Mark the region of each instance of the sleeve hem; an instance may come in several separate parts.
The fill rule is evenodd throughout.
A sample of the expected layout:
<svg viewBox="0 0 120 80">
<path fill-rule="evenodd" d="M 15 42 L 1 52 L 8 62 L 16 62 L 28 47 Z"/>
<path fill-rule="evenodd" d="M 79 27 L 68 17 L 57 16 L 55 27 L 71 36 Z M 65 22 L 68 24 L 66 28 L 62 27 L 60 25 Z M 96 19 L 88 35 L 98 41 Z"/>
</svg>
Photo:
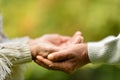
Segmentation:
<svg viewBox="0 0 120 80">
<path fill-rule="evenodd" d="M 101 60 L 98 58 L 100 57 L 102 57 L 100 56 L 104 54 L 99 54 L 101 51 L 103 47 L 103 45 L 98 43 L 88 43 L 88 54 L 89 58 L 92 63 L 98 63 L 99 62 L 100 64 Z"/>
</svg>

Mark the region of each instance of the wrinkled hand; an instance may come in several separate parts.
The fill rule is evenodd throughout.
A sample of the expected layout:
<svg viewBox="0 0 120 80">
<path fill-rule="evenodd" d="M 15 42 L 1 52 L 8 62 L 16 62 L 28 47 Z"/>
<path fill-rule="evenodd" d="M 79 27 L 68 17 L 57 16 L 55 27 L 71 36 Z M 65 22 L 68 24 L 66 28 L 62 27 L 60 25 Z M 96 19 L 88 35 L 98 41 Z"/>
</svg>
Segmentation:
<svg viewBox="0 0 120 80">
<path fill-rule="evenodd" d="M 30 48 L 33 61 L 34 60 L 35 60 L 37 55 L 40 55 L 46 58 L 49 53 L 55 52 L 59 50 L 58 47 L 52 45 L 44 42 L 40 42 L 37 44 L 30 44 Z"/>
<path fill-rule="evenodd" d="M 83 37 L 80 35 L 82 35 L 81 32 L 76 32 L 73 37 L 66 36 L 62 36 L 58 34 L 51 34 L 45 35 L 41 37 L 34 40 L 31 40 L 29 43 L 31 51 L 31 53 L 34 60 L 38 54 L 39 55 L 40 55 L 46 58 L 49 53 L 51 53 L 51 51 L 55 51 L 59 49 L 56 48 L 60 48 L 58 47 L 63 48 L 64 48 L 68 46 L 70 45 L 68 44 L 75 43 L 79 43 L 83 42 Z"/>
<path fill-rule="evenodd" d="M 58 34 L 51 34 L 43 35 L 42 37 L 38 38 L 35 40 L 34 41 L 34 45 L 36 43 L 43 42 L 48 43 L 52 45 L 61 47 L 61 46 L 70 44 L 71 43 L 79 43 L 83 42 L 83 40 L 82 33 L 78 31 L 73 35 L 73 37 L 66 36 L 62 36 Z"/>
<path fill-rule="evenodd" d="M 86 64 L 90 62 L 89 61 L 87 53 L 87 44 L 84 44 L 81 42 L 83 42 L 83 37 L 82 37 L 80 32 L 76 32 L 73 37 L 66 37 L 65 35 L 65 37 L 58 35 L 47 35 L 47 38 L 46 36 L 44 37 L 43 35 L 42 40 L 47 42 L 57 47 L 56 52 L 53 52 L 49 53 L 48 57 L 43 56 L 43 54 L 39 54 L 35 60 L 36 63 L 46 68 L 56 70 L 60 70 L 68 73 L 73 71 Z M 50 36 L 54 37 L 52 38 L 48 37 Z M 58 39 L 58 41 L 56 40 L 54 39 Z M 80 44 L 78 43 L 82 43 L 83 44 Z M 50 40 L 53 39 L 55 40 Z"/>
<path fill-rule="evenodd" d="M 30 41 L 29 43 L 31 52 L 31 53 L 34 61 L 37 55 L 39 55 L 44 56 L 42 57 L 47 57 L 48 54 L 53 51 L 57 51 L 55 49 L 57 46 L 66 42 L 71 38 L 67 36 L 65 37 L 61 36 L 57 34 L 47 34 L 49 35 L 45 35 L 41 37 Z"/>
<path fill-rule="evenodd" d="M 41 56 L 37 56 L 36 62 L 40 65 L 49 69 L 58 70 L 63 71 L 67 73 L 70 73 L 82 66 L 90 62 L 88 56 L 87 48 L 87 44 L 82 43 L 80 44 L 72 44 L 68 47 L 57 52 L 54 52 L 48 55 L 47 59 Z"/>
</svg>

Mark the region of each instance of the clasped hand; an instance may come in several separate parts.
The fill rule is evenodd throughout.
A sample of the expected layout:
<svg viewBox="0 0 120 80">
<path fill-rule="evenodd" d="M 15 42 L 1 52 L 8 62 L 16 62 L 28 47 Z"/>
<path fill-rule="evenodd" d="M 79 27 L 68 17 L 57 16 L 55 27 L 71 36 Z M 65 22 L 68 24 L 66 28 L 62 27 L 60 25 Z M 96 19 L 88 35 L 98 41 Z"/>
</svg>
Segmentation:
<svg viewBox="0 0 120 80">
<path fill-rule="evenodd" d="M 74 71 L 80 67 L 90 62 L 88 56 L 87 48 L 87 44 L 85 43 L 83 43 L 83 38 L 81 32 L 77 32 L 71 37 L 67 36 L 63 36 L 56 34 L 51 34 L 45 35 L 41 37 L 34 40 L 29 41 L 29 43 L 31 51 L 32 56 L 34 61 L 39 65 L 44 67 L 48 69 L 57 70 L 63 71 L 67 73 L 70 73 Z"/>
</svg>

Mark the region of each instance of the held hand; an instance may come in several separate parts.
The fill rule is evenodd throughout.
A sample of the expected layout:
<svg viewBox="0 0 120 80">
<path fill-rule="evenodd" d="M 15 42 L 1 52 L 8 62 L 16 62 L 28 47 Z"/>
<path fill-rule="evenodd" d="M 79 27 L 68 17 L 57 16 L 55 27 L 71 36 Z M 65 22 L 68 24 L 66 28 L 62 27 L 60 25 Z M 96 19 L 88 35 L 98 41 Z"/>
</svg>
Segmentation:
<svg viewBox="0 0 120 80">
<path fill-rule="evenodd" d="M 34 60 L 35 60 L 37 55 L 40 55 L 46 58 L 49 52 L 50 54 L 52 51 L 56 51 L 54 48 L 58 47 L 60 44 L 65 44 L 62 42 L 64 42 L 70 39 L 71 38 L 66 36 L 66 37 L 61 36 L 57 34 L 48 34 L 50 35 L 45 35 L 41 37 L 34 40 L 30 40 L 29 43 L 30 48 L 33 59 Z"/>
<path fill-rule="evenodd" d="M 35 43 L 36 42 L 38 43 L 41 42 L 48 44 L 52 46 L 57 47 L 60 49 L 63 49 L 67 47 L 71 44 L 78 44 L 83 42 L 83 38 L 81 32 L 77 31 L 79 32 L 77 32 L 72 36 L 74 37 L 63 36 L 56 34 L 44 35 L 43 37 L 36 39 Z M 42 56 L 44 55 L 42 54 L 38 54 Z M 44 57 L 48 57 L 46 56 L 48 55 L 44 56 Z"/>
<path fill-rule="evenodd" d="M 32 40 L 30 40 L 28 44 L 29 44 L 31 52 L 33 59 L 34 61 L 37 55 L 39 55 L 44 56 L 42 57 L 47 57 L 48 53 L 52 52 L 53 51 L 57 51 L 53 48 L 55 47 L 55 49 L 58 45 L 62 44 L 63 41 L 66 41 L 70 39 L 71 38 L 66 36 L 66 37 L 61 36 L 57 34 L 48 34 L 50 35 L 45 35 L 39 38 Z"/>
<path fill-rule="evenodd" d="M 73 43 L 71 44 L 77 43 L 75 44 L 83 42 L 83 37 L 80 35 L 82 35 L 81 32 L 80 33 L 79 31 L 75 33 L 73 37 L 63 36 L 57 34 L 53 34 L 45 35 L 40 38 L 34 39 L 36 40 L 31 40 L 29 43 L 31 51 L 31 53 L 34 58 L 38 55 L 45 57 L 47 57 L 48 53 L 49 53 L 51 52 L 46 52 L 45 54 L 45 50 L 43 55 L 43 50 L 47 49 L 46 48 L 47 45 L 49 49 L 50 47 L 52 50 L 55 46 L 55 49 L 57 47 L 63 49 L 67 47 L 68 45 L 69 47 L 69 44 Z M 47 51 L 49 51 L 48 49 Z"/>
<path fill-rule="evenodd" d="M 71 45 L 67 48 L 63 50 L 58 51 L 60 52 L 55 52 L 51 54 L 48 55 L 48 59 L 54 62 L 56 63 L 54 65 L 53 63 L 53 68 L 58 68 L 56 69 L 61 70 L 68 73 L 72 72 L 81 67 L 90 62 L 88 56 L 87 44 L 83 43 L 79 44 L 73 44 Z"/>
<path fill-rule="evenodd" d="M 54 46 L 48 43 L 39 42 L 38 44 L 33 44 L 35 45 L 30 44 L 31 55 L 32 55 L 33 60 L 35 60 L 37 55 L 40 55 L 46 58 L 49 53 L 55 52 L 59 50 L 56 46 Z"/>
<path fill-rule="evenodd" d="M 60 47 L 64 45 L 67 45 L 71 43 L 79 43 L 83 42 L 83 40 L 82 33 L 78 31 L 73 35 L 73 37 L 66 36 L 62 36 L 58 34 L 51 34 L 45 35 L 41 37 L 34 40 L 33 43 L 34 44 L 36 44 L 40 42 L 45 42 L 55 46 Z"/>
<path fill-rule="evenodd" d="M 43 37 L 38 38 L 33 41 L 33 44 L 37 44 L 37 43 L 42 42 L 45 43 L 43 42 L 56 46 L 58 46 L 66 42 L 72 38 L 68 36 L 62 36 L 58 34 L 48 34 L 46 35 L 41 36 Z"/>
<path fill-rule="evenodd" d="M 38 42 L 39 41 L 39 42 L 41 41 L 42 42 L 44 43 L 45 42 L 48 45 L 49 44 L 48 48 L 42 48 L 43 50 L 40 49 L 41 47 L 39 47 L 41 45 L 37 46 L 38 48 L 39 49 L 38 52 L 35 52 L 34 50 L 38 50 L 33 48 L 33 50 L 34 52 L 33 52 L 35 54 L 34 56 L 37 56 L 37 58 L 36 59 L 34 59 L 36 63 L 38 63 L 40 65 L 49 69 L 57 69 L 57 70 L 61 70 L 66 72 L 70 72 L 77 68 L 77 67 L 82 66 L 83 64 L 78 64 L 78 61 L 81 61 L 76 59 L 80 59 L 80 58 L 78 58 L 78 53 L 77 53 L 77 56 L 75 52 L 78 52 L 78 50 L 77 49 L 79 49 L 80 47 L 77 48 L 78 45 L 79 45 L 79 43 L 83 42 L 83 37 L 82 37 L 80 32 L 76 32 L 73 37 L 60 36 L 60 35 L 47 35 L 47 36 L 44 36 L 38 39 L 36 39 L 36 41 L 35 42 Z M 56 57 L 56 58 L 54 58 L 56 55 L 54 55 L 54 54 L 57 54 L 58 55 L 58 58 Z M 59 58 L 60 54 L 63 55 L 61 58 Z M 53 56 L 51 57 L 52 54 L 49 53 L 54 53 Z M 48 56 L 48 59 L 47 59 L 47 56 L 48 54 L 51 54 Z M 48 48 L 51 48 L 52 49 L 52 51 L 49 49 Z M 42 46 L 42 47 L 45 47 L 45 45 Z M 72 63 L 76 62 L 75 64 Z M 47 51 L 45 49 L 48 49 Z M 39 53 L 39 54 L 36 54 L 36 53 Z M 34 43 L 35 45 L 36 43 Z M 72 54 L 71 52 L 73 52 Z M 63 64 L 65 64 L 64 66 Z M 67 70 L 68 68 L 69 70 Z M 58 39 L 58 42 L 57 39 Z M 73 55 L 70 55 L 73 54 Z M 76 49 L 74 50 L 74 49 Z M 41 52 L 41 51 L 43 51 Z M 67 52 L 69 52 L 67 53 Z M 35 46 L 36 46 L 36 45 Z M 73 51 L 72 51 L 73 50 Z M 73 56 L 74 56 L 74 57 Z M 76 57 L 75 57 L 76 56 Z M 80 56 L 79 56 L 80 57 Z M 53 57 L 53 58 L 52 58 Z M 53 61 L 53 62 L 52 62 Z M 77 61 L 77 62 L 76 62 Z M 71 66 L 70 66 L 71 65 Z"/>
<path fill-rule="evenodd" d="M 71 73 L 72 72 L 80 67 L 81 67 L 86 64 L 90 62 L 88 56 L 87 48 L 87 44 L 81 43 L 83 44 L 73 44 L 67 48 L 59 51 L 57 52 L 52 53 L 48 55 L 48 59 L 45 58 L 41 56 L 37 56 L 36 62 L 40 65 L 45 67 L 49 69 L 58 70 L 63 71 L 67 73 Z"/>
</svg>

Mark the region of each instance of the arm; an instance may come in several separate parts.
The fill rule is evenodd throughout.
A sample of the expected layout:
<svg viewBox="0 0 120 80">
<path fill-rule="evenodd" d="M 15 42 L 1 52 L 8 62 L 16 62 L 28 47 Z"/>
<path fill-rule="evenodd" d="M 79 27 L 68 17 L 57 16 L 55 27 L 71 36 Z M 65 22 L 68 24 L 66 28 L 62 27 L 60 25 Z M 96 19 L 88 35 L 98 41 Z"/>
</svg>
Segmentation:
<svg viewBox="0 0 120 80">
<path fill-rule="evenodd" d="M 89 43 L 85 44 L 87 43 L 75 44 L 71 44 L 64 49 L 60 49 L 59 51 L 52 53 L 48 55 L 47 59 L 43 57 L 38 55 L 36 61 L 40 66 L 42 63 L 42 66 L 47 68 L 49 69 L 60 70 L 68 73 L 73 71 L 79 68 L 80 67 L 84 66 L 86 64 L 91 62 L 94 63 L 110 63 L 108 64 L 115 63 L 119 63 L 120 61 L 120 36 L 116 37 L 109 37 L 99 42 Z"/>
<path fill-rule="evenodd" d="M 87 53 L 87 44 L 83 43 L 80 42 L 83 42 L 83 37 L 79 34 L 81 33 L 77 34 L 79 33 L 74 33 L 76 34 L 67 41 L 68 42 L 63 43 L 64 45 L 57 46 L 58 48 L 58 50 L 54 52 L 50 52 L 47 57 L 42 56 L 44 55 L 38 54 L 35 60 L 35 62 L 42 66 L 46 68 L 55 70 L 59 70 L 63 71 L 67 73 L 70 73 L 82 66 L 88 63 L 89 63 L 89 59 Z M 80 43 L 82 44 L 79 44 Z"/>
<path fill-rule="evenodd" d="M 120 63 L 120 35 L 117 37 L 111 36 L 106 38 L 103 40 L 99 42 L 92 42 L 88 43 L 88 54 L 89 58 L 92 63 L 99 63 L 112 64 L 116 64 Z"/>
<path fill-rule="evenodd" d="M 25 38 L 22 39 L 18 39 L 2 43 L 0 43 L 0 71 L 1 75 L 0 76 L 0 80 L 2 80 L 8 76 L 9 73 L 10 75 L 12 71 L 13 72 L 12 70 L 16 71 L 13 69 L 11 69 L 13 66 L 21 64 L 32 61 L 31 55 L 30 52 L 31 54 L 28 44 L 29 39 Z M 15 73 L 17 74 L 12 74 L 14 75 L 19 74 L 21 73 Z M 19 68 L 19 66 L 17 70 L 21 69 Z"/>
</svg>

